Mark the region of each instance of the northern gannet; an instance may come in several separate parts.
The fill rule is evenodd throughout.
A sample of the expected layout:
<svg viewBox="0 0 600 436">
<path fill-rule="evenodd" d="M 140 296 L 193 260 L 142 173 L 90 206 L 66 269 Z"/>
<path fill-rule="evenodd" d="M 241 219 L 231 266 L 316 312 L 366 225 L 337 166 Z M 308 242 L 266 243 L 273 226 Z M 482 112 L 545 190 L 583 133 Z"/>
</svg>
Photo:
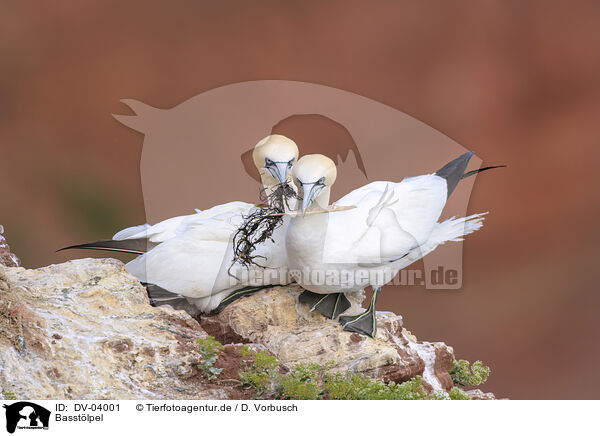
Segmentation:
<svg viewBox="0 0 600 436">
<path fill-rule="evenodd" d="M 341 206 L 356 206 L 352 209 L 332 213 L 306 214 L 307 211 L 327 208 L 329 204 L 330 188 L 335 181 L 337 173 L 336 166 L 331 159 L 319 154 L 303 156 L 295 165 L 292 174 L 302 200 L 301 209 L 302 213 L 292 219 L 287 229 L 286 246 L 290 275 L 306 290 L 300 297 L 300 301 L 306 302 L 315 310 L 333 319 L 349 307 L 348 301 L 341 293 L 358 291 L 370 285 L 374 292 L 368 309 L 359 315 L 339 317 L 344 330 L 374 336 L 376 332 L 375 304 L 382 286 L 389 282 L 399 271 L 432 251 L 438 246 L 448 241 L 459 241 L 464 236 L 477 230 L 482 226 L 483 214 L 477 214 L 462 218 L 452 218 L 442 222 L 437 222 L 448 198 L 463 177 L 482 171 L 486 168 L 465 173 L 466 166 L 474 152 L 468 152 L 447 164 L 435 173 L 407 178 L 398 183 L 382 181 L 372 182 L 349 193 L 334 204 Z"/>
<path fill-rule="evenodd" d="M 253 271 L 235 271 L 231 275 L 231 268 L 235 261 L 232 248 L 232 237 L 242 224 L 246 215 L 255 209 L 257 205 L 238 201 L 234 201 L 189 215 L 174 217 L 153 225 L 145 224 L 124 229 L 115 234 L 112 239 L 71 246 L 63 249 L 73 248 L 92 249 L 127 252 L 141 255 L 125 265 L 126 269 L 148 287 L 151 298 L 161 295 L 166 300 L 184 296 L 202 312 L 209 312 L 217 308 L 221 308 L 238 298 L 261 289 L 262 285 L 277 285 L 289 283 L 286 266 L 284 240 L 285 230 L 289 217 L 283 217 L 283 225 L 276 228 L 270 240 L 258 246 L 255 253 L 260 259 L 261 268 L 257 268 Z M 253 160 L 260 174 L 267 198 L 275 202 L 279 201 L 272 194 L 287 193 L 280 188 L 290 183 L 291 170 L 298 157 L 298 148 L 294 141 L 282 135 L 269 135 L 257 143 L 253 151 Z M 295 208 L 295 198 L 281 198 L 279 206 L 285 211 Z"/>
</svg>

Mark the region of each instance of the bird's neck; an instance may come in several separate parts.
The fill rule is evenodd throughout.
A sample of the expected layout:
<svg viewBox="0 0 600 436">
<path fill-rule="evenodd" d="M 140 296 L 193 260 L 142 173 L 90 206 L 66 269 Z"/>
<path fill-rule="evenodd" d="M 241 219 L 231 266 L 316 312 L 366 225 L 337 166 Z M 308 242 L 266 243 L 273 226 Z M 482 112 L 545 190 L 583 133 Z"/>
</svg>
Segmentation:
<svg viewBox="0 0 600 436">
<path fill-rule="evenodd" d="M 309 210 L 320 210 L 327 209 L 329 205 L 331 191 L 329 186 L 326 186 L 320 193 L 313 201 L 313 202 L 309 208 Z"/>
</svg>

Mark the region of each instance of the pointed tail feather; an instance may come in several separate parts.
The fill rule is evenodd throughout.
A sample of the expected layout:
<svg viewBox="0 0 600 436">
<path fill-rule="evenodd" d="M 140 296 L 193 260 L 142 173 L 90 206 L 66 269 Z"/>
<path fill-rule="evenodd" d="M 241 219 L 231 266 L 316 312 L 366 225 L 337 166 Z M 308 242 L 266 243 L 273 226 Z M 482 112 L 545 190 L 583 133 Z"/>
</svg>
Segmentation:
<svg viewBox="0 0 600 436">
<path fill-rule="evenodd" d="M 75 245 L 70 246 L 59 249 L 57 252 L 69 249 L 87 249 L 111 251 L 132 253 L 133 254 L 143 254 L 155 246 L 157 245 L 149 242 L 147 239 L 127 239 L 125 240 L 102 240 L 94 242 Z"/>
<path fill-rule="evenodd" d="M 436 224 L 428 240 L 422 245 L 414 249 L 407 255 L 400 259 L 396 266 L 401 269 L 424 257 L 433 251 L 439 246 L 449 241 L 462 241 L 464 236 L 476 231 L 482 227 L 482 223 L 487 212 L 460 218 L 453 217 L 445 221 Z"/>
<path fill-rule="evenodd" d="M 463 179 L 468 177 L 479 173 L 485 171 L 492 169 L 499 168 L 504 168 L 508 166 L 506 165 L 498 165 L 496 166 L 490 166 L 471 171 L 468 172 L 462 175 L 461 179 Z"/>
</svg>

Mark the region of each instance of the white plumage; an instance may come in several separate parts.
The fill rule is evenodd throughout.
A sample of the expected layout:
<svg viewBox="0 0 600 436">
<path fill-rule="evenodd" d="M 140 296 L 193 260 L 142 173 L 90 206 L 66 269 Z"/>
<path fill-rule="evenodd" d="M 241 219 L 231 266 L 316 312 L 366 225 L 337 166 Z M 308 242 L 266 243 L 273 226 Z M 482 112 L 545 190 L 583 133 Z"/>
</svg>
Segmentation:
<svg viewBox="0 0 600 436">
<path fill-rule="evenodd" d="M 222 205 L 218 205 L 203 211 L 198 209 L 195 214 L 173 217 L 160 222 L 154 225 L 145 224 L 131 227 L 122 230 L 115 234 L 112 239 L 117 240 L 137 239 L 146 238 L 149 242 L 156 243 L 160 243 L 184 233 L 187 228 L 197 226 L 204 224 L 209 226 L 214 222 L 220 222 L 227 221 L 241 214 L 247 213 L 255 205 L 239 201 L 234 201 Z"/>
<path fill-rule="evenodd" d="M 477 214 L 460 220 L 452 219 L 442 223 L 437 222 L 446 202 L 446 181 L 442 178 L 432 174 L 404 179 L 401 183 L 385 182 L 374 182 L 353 191 L 335 203 L 340 206 L 355 205 L 354 209 L 326 214 L 317 214 L 293 218 L 289 227 L 286 241 L 290 270 L 300 272 L 305 270 L 344 271 L 356 269 L 384 269 L 393 276 L 398 270 L 407 266 L 407 259 L 412 259 L 412 263 L 445 242 L 459 238 L 481 227 L 482 214 Z M 370 285 L 368 278 L 356 281 L 352 284 L 344 283 L 324 284 L 311 282 L 310 275 L 296 273 L 299 283 L 308 290 L 320 293 L 356 291 Z M 423 252 L 422 256 L 414 257 L 417 251 Z"/>
<path fill-rule="evenodd" d="M 288 228 L 286 243 L 290 272 L 298 283 L 307 290 L 321 294 L 357 291 L 370 285 L 378 289 L 393 278 L 399 271 L 432 251 L 438 246 L 448 241 L 455 241 L 480 228 L 482 224 L 483 214 L 478 214 L 463 218 L 452 218 L 441 223 L 437 222 L 453 186 L 439 173 L 406 178 L 399 182 L 374 182 L 353 191 L 335 203 L 341 206 L 356 206 L 352 209 L 333 213 L 313 214 L 293 218 Z M 335 166 L 331 160 L 322 155 L 309 155 L 300 159 L 294 169 L 294 180 L 303 196 L 303 211 L 328 206 L 330 187 L 335 180 Z M 458 181 L 463 174 L 470 154 L 461 156 L 460 162 Z M 372 332 L 359 331 L 368 334 Z"/>
<path fill-rule="evenodd" d="M 127 270 L 144 282 L 154 284 L 185 297 L 201 311 L 206 312 L 214 310 L 224 298 L 236 290 L 248 286 L 279 284 L 287 284 L 291 281 L 287 274 L 284 242 L 285 231 L 289 218 L 285 218 L 282 226 L 278 227 L 272 235 L 272 239 L 265 242 L 256 253 L 264 257 L 257 262 L 269 270 L 254 268 L 231 267 L 234 262 L 231 237 L 242 223 L 244 215 L 250 212 L 254 205 L 248 205 L 246 209 L 232 211 L 207 220 L 189 220 L 185 226 L 180 225 L 175 235 L 141 256 L 137 257 L 126 265 Z"/>
</svg>

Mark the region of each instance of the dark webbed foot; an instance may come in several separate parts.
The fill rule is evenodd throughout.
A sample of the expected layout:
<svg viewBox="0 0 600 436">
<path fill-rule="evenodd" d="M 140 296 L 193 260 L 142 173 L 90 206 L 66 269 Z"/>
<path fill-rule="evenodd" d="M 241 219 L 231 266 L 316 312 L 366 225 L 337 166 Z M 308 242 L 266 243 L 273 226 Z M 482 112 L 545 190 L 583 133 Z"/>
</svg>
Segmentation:
<svg viewBox="0 0 600 436">
<path fill-rule="evenodd" d="M 366 335 L 372 338 L 375 336 L 377 329 L 375 313 L 376 312 L 368 310 L 358 315 L 352 316 L 341 316 L 339 321 L 342 326 L 344 331 L 353 332 Z"/>
<path fill-rule="evenodd" d="M 232 293 L 222 300 L 220 304 L 210 313 L 212 314 L 216 314 L 220 313 L 223 309 L 235 301 L 239 299 L 253 294 L 264 289 L 266 289 L 276 286 L 274 285 L 267 285 L 269 286 L 253 287 L 245 287 L 237 290 Z"/>
<path fill-rule="evenodd" d="M 346 311 L 351 305 L 349 301 L 343 293 L 319 294 L 305 290 L 299 297 L 300 302 L 308 304 L 311 310 L 318 312 L 330 319 L 334 319 L 342 313 Z"/>
<path fill-rule="evenodd" d="M 344 331 L 352 332 L 362 334 L 374 338 L 377 331 L 377 325 L 375 305 L 377 297 L 380 291 L 380 288 L 374 288 L 373 295 L 369 307 L 366 311 L 358 315 L 350 316 L 340 316 L 339 321 L 342 326 Z"/>
<path fill-rule="evenodd" d="M 151 306 L 156 307 L 165 304 L 174 305 L 176 304 L 187 303 L 187 300 L 183 296 L 169 291 L 157 285 L 151 283 L 141 282 L 141 284 L 145 287 Z"/>
</svg>

